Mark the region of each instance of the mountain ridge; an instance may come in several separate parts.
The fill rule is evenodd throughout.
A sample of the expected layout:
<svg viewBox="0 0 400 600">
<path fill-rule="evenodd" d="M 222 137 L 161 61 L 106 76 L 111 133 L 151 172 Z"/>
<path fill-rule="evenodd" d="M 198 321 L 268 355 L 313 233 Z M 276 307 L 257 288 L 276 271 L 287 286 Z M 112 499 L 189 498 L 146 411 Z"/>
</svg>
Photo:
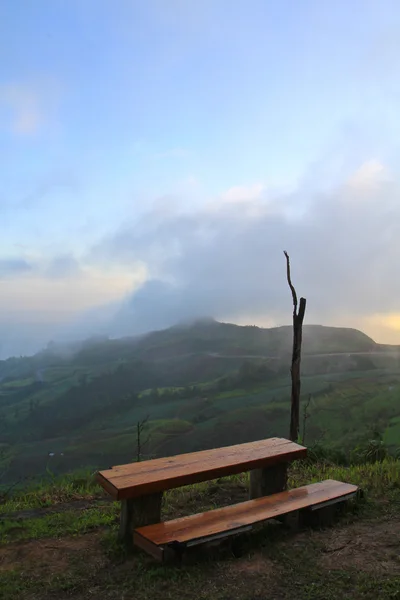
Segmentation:
<svg viewBox="0 0 400 600">
<path fill-rule="evenodd" d="M 219 341 L 234 342 L 258 348 L 259 344 L 278 352 L 287 347 L 291 340 L 292 326 L 288 325 L 266 328 L 253 325 L 239 325 L 232 323 L 219 321 L 209 318 L 205 318 L 186 323 L 178 323 L 168 328 L 152 331 L 139 336 L 130 336 L 115 338 L 110 338 L 106 336 L 92 336 L 82 341 L 65 344 L 49 343 L 46 348 L 30 356 L 13 357 L 0 361 L 0 376 L 5 365 L 20 361 L 41 362 L 47 358 L 56 358 L 71 360 L 78 355 L 94 349 L 100 349 L 113 351 L 117 353 L 132 352 L 137 355 L 157 346 L 163 346 L 168 343 L 172 344 L 193 338 L 214 344 Z M 303 328 L 303 350 L 304 354 L 324 351 L 349 352 L 376 350 L 381 348 L 397 350 L 398 346 L 377 343 L 365 333 L 355 328 L 329 326 L 317 324 L 305 324 Z M 211 346 L 210 351 L 215 351 Z"/>
</svg>

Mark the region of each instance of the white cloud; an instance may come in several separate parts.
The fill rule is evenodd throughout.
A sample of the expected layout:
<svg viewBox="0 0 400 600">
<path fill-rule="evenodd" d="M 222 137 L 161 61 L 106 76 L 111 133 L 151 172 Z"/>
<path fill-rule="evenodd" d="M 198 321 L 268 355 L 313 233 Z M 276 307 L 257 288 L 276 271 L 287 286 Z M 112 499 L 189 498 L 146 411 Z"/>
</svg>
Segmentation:
<svg viewBox="0 0 400 600">
<path fill-rule="evenodd" d="M 227 202 L 236 202 L 253 201 L 261 198 L 266 189 L 264 185 L 259 183 L 248 186 L 235 186 L 230 188 L 225 192 L 222 193 L 220 197 L 222 201 Z"/>
<path fill-rule="evenodd" d="M 368 190 L 383 183 L 384 181 L 389 179 L 389 173 L 387 169 L 379 160 L 374 159 L 366 162 L 357 169 L 348 180 L 348 185 L 351 187 L 359 190 L 364 189 Z"/>
<path fill-rule="evenodd" d="M 120 267 L 110 267 L 101 270 L 97 268 L 83 267 L 79 272 L 71 273 L 64 273 L 64 277 L 54 277 L 53 272 L 49 278 L 47 269 L 43 269 L 42 273 L 37 271 L 11 280 L 0 280 L 0 322 L 2 315 L 19 314 L 25 314 L 30 320 L 36 314 L 45 313 L 53 315 L 73 315 L 93 307 L 121 299 L 144 281 L 146 277 L 146 271 L 144 267 L 137 266 L 135 270 L 129 271 Z M 55 268 L 59 260 L 64 260 L 59 258 L 51 268 Z"/>
<path fill-rule="evenodd" d="M 268 199 L 260 186 L 229 190 L 215 206 L 189 212 L 172 212 L 162 220 L 144 219 L 141 227 L 127 225 L 96 249 L 98 256 L 105 255 L 124 265 L 137 258 L 143 261 L 155 278 L 147 283 L 125 304 L 119 322 L 129 324 L 131 330 L 168 325 L 184 317 L 212 315 L 218 318 L 247 319 L 253 322 L 289 322 L 291 300 L 286 281 L 283 249 L 288 249 L 292 259 L 294 281 L 299 293 L 308 298 L 307 321 L 338 325 L 345 322 L 365 322 L 372 314 L 397 312 L 400 293 L 400 280 L 395 276 L 400 250 L 400 183 L 380 177 L 384 170 L 377 161 L 371 161 L 359 168 L 353 179 L 364 185 L 343 184 L 327 193 L 314 193 L 308 200 L 306 208 L 296 214 L 290 209 L 304 200 L 304 190 Z M 368 189 L 367 201 L 358 202 Z"/>
<path fill-rule="evenodd" d="M 258 184 L 241 188 L 231 188 L 210 206 L 183 208 L 166 201 L 135 222 L 127 223 L 89 251 L 84 260 L 78 262 L 66 254 L 46 264 L 39 256 L 29 262 L 42 267 L 18 273 L 11 279 L 0 281 L 0 315 L 5 315 L 2 326 L 11 321 L 15 330 L 19 327 L 18 314 L 31 321 L 66 323 L 83 314 L 75 335 L 95 333 L 96 327 L 113 335 L 127 335 L 167 326 L 182 319 L 208 315 L 218 318 L 265 325 L 290 323 L 291 296 L 287 286 L 283 249 L 291 254 L 293 280 L 299 294 L 308 298 L 306 322 L 360 327 L 380 341 L 399 341 L 399 314 L 400 280 L 396 276 L 400 254 L 400 183 L 393 174 L 389 177 L 379 161 L 369 161 L 358 169 L 350 180 L 327 193 L 314 193 L 307 198 L 306 208 L 296 213 L 291 209 L 304 202 L 304 188 L 292 193 L 274 196 Z M 17 269 L 22 263 L 14 260 L 7 267 Z"/>
</svg>

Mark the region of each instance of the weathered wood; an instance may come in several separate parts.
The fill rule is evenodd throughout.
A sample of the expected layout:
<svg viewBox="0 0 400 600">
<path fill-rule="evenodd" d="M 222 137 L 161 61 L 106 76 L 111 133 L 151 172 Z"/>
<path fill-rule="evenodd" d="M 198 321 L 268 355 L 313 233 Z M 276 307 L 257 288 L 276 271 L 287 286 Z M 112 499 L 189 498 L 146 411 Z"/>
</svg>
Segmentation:
<svg viewBox="0 0 400 600">
<path fill-rule="evenodd" d="M 155 544 L 151 541 L 143 537 L 140 542 L 140 547 L 157 560 L 161 562 L 165 562 L 165 549 Z M 168 557 L 171 563 L 176 554 L 168 552 Z M 133 543 L 133 534 L 130 539 Z"/>
<path fill-rule="evenodd" d="M 134 531 L 134 543 L 145 550 L 143 539 L 147 540 L 156 545 L 164 547 L 174 544 L 177 548 L 184 547 L 190 542 L 210 539 L 219 537 L 223 534 L 229 535 L 236 531 L 239 532 L 242 528 L 271 519 L 275 519 L 279 516 L 297 511 L 335 499 L 346 497 L 357 492 L 357 486 L 332 480 L 328 480 L 270 496 L 245 501 L 239 504 L 233 505 L 203 513 L 160 523 L 139 528 Z"/>
<path fill-rule="evenodd" d="M 133 510 L 134 500 L 130 499 L 121 501 L 120 524 L 118 539 L 128 545 L 129 545 L 130 541 L 130 537 L 129 532 L 133 530 L 132 523 L 133 525 Z"/>
<path fill-rule="evenodd" d="M 291 409 L 290 432 L 290 440 L 297 441 L 299 437 L 299 424 L 300 402 L 301 383 L 300 374 L 301 352 L 302 340 L 302 328 L 305 314 L 306 302 L 306 298 L 300 298 L 299 309 L 298 304 L 297 294 L 291 280 L 290 261 L 288 253 L 284 250 L 287 266 L 287 280 L 292 294 L 293 306 L 293 338 L 292 359 L 290 372 L 292 384 L 291 389 Z"/>
<path fill-rule="evenodd" d="M 157 493 L 135 498 L 123 500 L 121 503 L 121 511 L 120 522 L 119 539 L 129 546 L 132 545 L 133 535 L 134 529 L 144 526 L 159 523 L 161 520 L 162 492 Z"/>
<path fill-rule="evenodd" d="M 273 438 L 254 442 L 158 459 L 118 466 L 108 470 L 98 473 L 97 480 L 115 499 L 120 500 L 151 494 L 182 486 L 255 469 L 268 467 L 283 462 L 288 462 L 305 457 L 307 452 L 306 448 L 283 438 Z"/>
<path fill-rule="evenodd" d="M 287 487 L 287 463 L 282 463 L 273 466 L 254 470 L 250 472 L 250 484 L 249 495 L 250 499 L 261 498 L 259 497 L 267 496 L 284 491 Z"/>
<path fill-rule="evenodd" d="M 293 347 L 292 352 L 291 375 L 292 382 L 291 395 L 291 411 L 290 434 L 290 439 L 296 441 L 299 437 L 299 425 L 300 403 L 301 384 L 300 371 L 301 358 L 302 336 L 302 328 L 306 305 L 306 300 L 301 297 L 300 302 L 299 313 L 293 312 Z"/>
</svg>

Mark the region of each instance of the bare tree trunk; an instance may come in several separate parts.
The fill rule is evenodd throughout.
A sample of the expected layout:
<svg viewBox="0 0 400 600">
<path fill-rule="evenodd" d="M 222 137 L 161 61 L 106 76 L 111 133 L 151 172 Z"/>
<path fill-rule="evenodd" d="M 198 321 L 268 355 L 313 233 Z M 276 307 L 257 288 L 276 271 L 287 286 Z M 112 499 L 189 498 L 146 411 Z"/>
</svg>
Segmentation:
<svg viewBox="0 0 400 600">
<path fill-rule="evenodd" d="M 304 406 L 303 413 L 303 428 L 301 440 L 302 445 L 305 445 L 306 437 L 306 428 L 307 420 L 309 417 L 308 409 L 310 405 L 312 397 L 310 393 L 307 402 Z"/>
<path fill-rule="evenodd" d="M 300 367 L 301 361 L 302 329 L 306 306 L 306 298 L 300 298 L 299 308 L 296 291 L 291 281 L 290 264 L 290 259 L 288 253 L 284 250 L 287 266 L 287 278 L 288 284 L 291 290 L 293 302 L 293 344 L 291 370 L 291 378 L 292 382 L 291 391 L 291 408 L 290 431 L 290 439 L 297 442 L 299 435 L 300 394 L 301 390 Z"/>
</svg>

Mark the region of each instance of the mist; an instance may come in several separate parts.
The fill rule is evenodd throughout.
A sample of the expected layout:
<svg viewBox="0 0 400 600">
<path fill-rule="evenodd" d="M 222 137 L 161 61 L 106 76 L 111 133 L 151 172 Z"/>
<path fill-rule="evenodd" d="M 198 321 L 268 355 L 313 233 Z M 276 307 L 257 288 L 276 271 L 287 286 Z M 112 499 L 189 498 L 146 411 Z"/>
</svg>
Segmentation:
<svg viewBox="0 0 400 600">
<path fill-rule="evenodd" d="M 303 190 L 272 197 L 265 190 L 256 198 L 211 203 L 203 209 L 163 214 L 149 213 L 139 229 L 133 224 L 120 229 L 92 250 L 92 256 L 99 260 L 115 261 L 126 267 L 142 260 L 148 266 L 149 278 L 141 287 L 122 302 L 110 325 L 112 334 L 136 333 L 168 326 L 179 320 L 211 315 L 217 318 L 256 323 L 282 324 L 290 322 L 291 298 L 286 281 L 284 249 L 291 255 L 293 280 L 300 294 L 308 298 L 307 321 L 325 324 L 346 324 L 366 319 L 378 313 L 392 314 L 398 310 L 400 280 L 394 276 L 399 255 L 398 241 L 400 232 L 400 187 L 378 163 L 369 162 L 330 193 L 317 193 L 302 202 Z"/>
<path fill-rule="evenodd" d="M 51 321 L 28 309 L 21 324 L 1 317 L 2 357 L 35 352 L 50 340 L 71 341 L 98 334 L 116 337 L 139 334 L 170 326 L 179 321 L 207 316 L 234 322 L 267 325 L 289 324 L 291 315 L 291 296 L 287 286 L 283 249 L 291 255 L 293 280 L 299 293 L 308 299 L 306 322 L 329 325 L 366 326 L 366 334 L 373 315 L 397 315 L 400 281 L 395 275 L 399 256 L 398 241 L 400 237 L 400 201 L 399 186 L 393 175 L 376 161 L 370 161 L 330 192 L 315 192 L 307 197 L 306 190 L 301 188 L 290 193 L 274 194 L 262 188 L 258 190 L 242 188 L 188 210 L 176 202 L 171 206 L 168 200 L 158 202 L 138 220 L 126 223 L 104 237 L 80 258 L 66 255 L 51 260 L 51 266 L 44 269 L 47 278 L 56 281 L 68 277 L 68 289 L 74 295 L 75 273 L 82 279 L 88 267 L 106 273 L 112 268 L 128 273 L 145 268 L 146 277 L 130 292 L 111 302 L 102 301 L 101 293 L 97 295 L 95 305 L 77 312 L 67 319 L 53 317 Z M 2 265 L 4 271 L 14 268 L 18 277 L 30 267 L 21 260 Z"/>
</svg>

